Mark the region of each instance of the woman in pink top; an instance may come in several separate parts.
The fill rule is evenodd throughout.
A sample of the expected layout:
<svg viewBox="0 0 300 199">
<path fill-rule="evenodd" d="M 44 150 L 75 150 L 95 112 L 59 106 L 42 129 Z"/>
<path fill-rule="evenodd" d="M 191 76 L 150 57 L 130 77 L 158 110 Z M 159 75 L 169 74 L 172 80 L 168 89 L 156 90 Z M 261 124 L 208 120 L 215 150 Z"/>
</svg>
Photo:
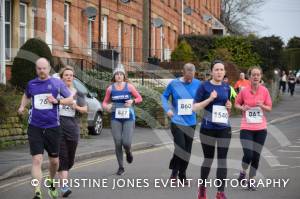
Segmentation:
<svg viewBox="0 0 300 199">
<path fill-rule="evenodd" d="M 250 166 L 249 176 L 249 180 L 247 186 L 249 190 L 255 190 L 255 180 L 256 172 L 258 168 L 259 164 L 260 154 L 266 139 L 267 133 L 267 123 L 265 115 L 265 111 L 272 111 L 272 101 L 269 92 L 266 87 L 260 84 L 262 76 L 262 71 L 260 67 L 256 66 L 249 69 L 249 74 L 250 78 L 251 86 L 244 89 L 239 93 L 236 99 L 235 104 L 236 108 L 242 111 L 243 116 L 242 117 L 240 132 L 240 137 L 241 143 L 243 150 L 244 155 L 242 161 L 242 170 L 238 179 L 240 181 L 241 185 L 246 186 L 246 173 L 249 166 Z"/>
</svg>

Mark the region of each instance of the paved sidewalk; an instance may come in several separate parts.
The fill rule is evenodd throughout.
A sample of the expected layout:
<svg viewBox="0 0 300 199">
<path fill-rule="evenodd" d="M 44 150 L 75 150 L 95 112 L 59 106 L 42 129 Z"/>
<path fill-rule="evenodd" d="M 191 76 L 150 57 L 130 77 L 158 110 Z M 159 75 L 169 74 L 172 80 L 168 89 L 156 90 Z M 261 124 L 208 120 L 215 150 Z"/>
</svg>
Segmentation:
<svg viewBox="0 0 300 199">
<path fill-rule="evenodd" d="M 29 153 L 29 149 L 28 145 L 15 147 L 0 151 L 0 180 L 17 175 L 23 175 L 31 170 L 30 169 L 31 157 Z M 77 151 L 77 161 L 114 153 L 114 144 L 110 133 L 110 129 L 104 129 L 103 133 L 99 136 L 92 136 L 88 139 L 81 139 Z M 299 84 L 296 88 L 296 94 L 292 97 L 286 93 L 281 96 L 281 101 L 274 107 L 272 112 L 267 114 L 268 121 L 280 122 L 282 120 L 300 116 L 300 87 Z M 139 150 L 161 144 L 172 143 L 172 136 L 168 129 L 156 129 L 136 128 L 135 131 L 133 141 L 134 149 Z M 236 118 L 233 119 L 234 126 L 238 126 L 240 120 Z M 47 160 L 47 156 L 44 154 L 45 160 Z M 195 133 L 196 137 L 198 137 L 198 133 Z M 238 128 L 232 128 L 235 130 Z"/>
</svg>

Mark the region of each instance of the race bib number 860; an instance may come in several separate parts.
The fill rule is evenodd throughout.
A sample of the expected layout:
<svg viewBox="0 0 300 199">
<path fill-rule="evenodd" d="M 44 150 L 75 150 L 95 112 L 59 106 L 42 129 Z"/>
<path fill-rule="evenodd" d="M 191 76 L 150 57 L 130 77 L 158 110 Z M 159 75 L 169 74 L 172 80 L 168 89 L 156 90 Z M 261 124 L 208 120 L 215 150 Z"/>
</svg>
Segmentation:
<svg viewBox="0 0 300 199">
<path fill-rule="evenodd" d="M 178 115 L 192 115 L 192 111 L 193 99 L 179 99 L 178 102 Z"/>
</svg>

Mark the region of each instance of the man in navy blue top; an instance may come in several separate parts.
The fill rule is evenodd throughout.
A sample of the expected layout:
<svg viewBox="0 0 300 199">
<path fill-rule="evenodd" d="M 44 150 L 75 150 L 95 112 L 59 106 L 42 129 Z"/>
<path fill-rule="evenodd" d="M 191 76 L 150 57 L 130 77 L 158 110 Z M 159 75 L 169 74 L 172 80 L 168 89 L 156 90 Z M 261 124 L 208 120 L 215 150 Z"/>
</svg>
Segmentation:
<svg viewBox="0 0 300 199">
<path fill-rule="evenodd" d="M 36 62 L 36 72 L 38 77 L 29 82 L 22 98 L 21 104 L 18 110 L 18 114 L 23 114 L 27 104 L 31 103 L 31 108 L 29 112 L 29 124 L 27 132 L 30 148 L 30 152 L 32 156 L 32 177 L 39 183 L 35 188 L 34 199 L 42 198 L 41 189 L 42 172 L 41 168 L 42 166 L 44 149 L 48 152 L 49 160 L 49 178 L 47 181 L 49 188 L 48 193 L 51 198 L 58 198 L 58 193 L 53 184 L 53 179 L 58 169 L 59 163 L 58 154 L 61 134 L 60 130 L 59 115 L 59 104 L 68 105 L 73 103 L 73 99 L 69 91 L 63 82 L 59 79 L 50 77 L 49 75 L 51 67 L 47 59 L 43 58 L 39 58 Z M 58 94 L 64 97 L 64 99 L 57 99 Z"/>
<path fill-rule="evenodd" d="M 193 105 L 196 92 L 201 83 L 200 81 L 194 78 L 195 72 L 195 67 L 192 63 L 188 63 L 184 65 L 183 72 L 183 76 L 179 78 L 172 80 L 168 85 L 161 97 L 163 108 L 166 113 L 171 120 L 171 131 L 174 138 L 174 145 L 175 147 L 173 156 L 170 162 L 169 169 L 172 169 L 171 178 L 173 179 L 177 179 L 177 176 L 183 183 L 186 179 L 186 171 L 190 158 L 190 157 L 196 124 L 196 113 L 191 110 Z M 171 96 L 171 103 L 169 103 L 169 99 Z"/>
</svg>

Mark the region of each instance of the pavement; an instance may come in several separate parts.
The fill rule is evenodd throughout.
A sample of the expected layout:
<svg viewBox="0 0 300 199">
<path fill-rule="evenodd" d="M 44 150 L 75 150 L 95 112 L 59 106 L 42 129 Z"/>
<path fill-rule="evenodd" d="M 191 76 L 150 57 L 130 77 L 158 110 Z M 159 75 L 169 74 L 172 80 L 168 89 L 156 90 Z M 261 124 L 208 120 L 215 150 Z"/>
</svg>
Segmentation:
<svg viewBox="0 0 300 199">
<path fill-rule="evenodd" d="M 26 175 L 30 173 L 31 165 L 31 158 L 28 145 L 23 145 L 3 150 L 0 150 L 0 182 L 11 178 Z M 99 136 L 91 136 L 87 139 L 81 139 L 77 149 L 76 160 L 76 164 L 89 159 L 103 157 L 114 153 L 114 145 L 110 131 L 110 129 L 104 129 L 102 134 Z M 133 151 L 139 151 L 151 148 L 155 148 L 170 144 L 172 143 L 172 137 L 170 131 L 167 129 L 136 128 L 134 133 L 133 142 Z M 273 111 L 267 114 L 268 121 L 271 125 L 300 117 L 300 88 L 299 84 L 296 88 L 296 95 L 292 97 L 286 93 L 282 95 L 280 102 L 273 107 Z M 233 133 L 238 134 L 238 128 L 240 121 L 240 117 L 231 118 L 232 127 L 233 125 Z M 290 144 L 284 136 L 275 139 L 282 139 L 286 144 Z M 43 166 L 45 169 L 47 166 L 47 156 L 44 155 L 45 162 Z M 195 133 L 196 137 L 198 137 L 198 133 Z M 274 147 L 276 147 L 276 143 L 274 143 Z"/>
</svg>

